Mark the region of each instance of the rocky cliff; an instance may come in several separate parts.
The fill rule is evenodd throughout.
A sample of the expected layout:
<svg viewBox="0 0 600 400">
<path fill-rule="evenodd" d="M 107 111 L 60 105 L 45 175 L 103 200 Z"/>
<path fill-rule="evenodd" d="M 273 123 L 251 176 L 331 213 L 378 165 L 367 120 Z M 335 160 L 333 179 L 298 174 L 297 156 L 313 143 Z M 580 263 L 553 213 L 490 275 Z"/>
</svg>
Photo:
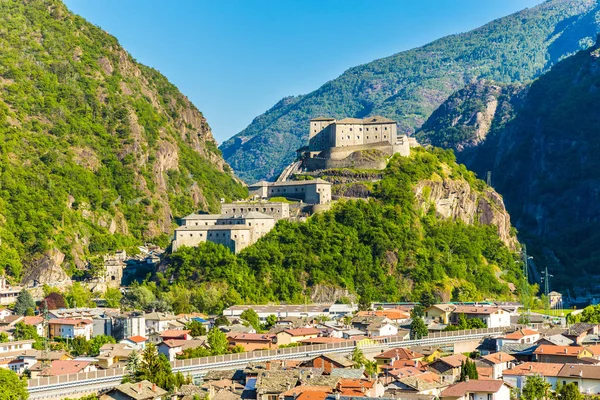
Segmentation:
<svg viewBox="0 0 600 400">
<path fill-rule="evenodd" d="M 600 145 L 598 134 L 600 107 L 600 52 L 597 45 L 562 61 L 519 94 L 519 106 L 512 109 L 510 118 L 493 120 L 491 129 L 484 140 L 469 148 L 465 146 L 457 154 L 458 159 L 482 176 L 491 171 L 493 185 L 503 196 L 510 214 L 538 265 L 549 267 L 556 278 L 554 282 L 557 288 L 580 285 L 586 287 L 594 286 L 595 279 L 600 275 L 597 265 L 600 257 L 596 250 L 600 242 L 600 206 L 598 190 L 600 162 L 597 156 Z M 432 141 L 443 140 L 446 132 L 451 130 L 443 117 L 440 121 L 429 120 L 426 125 L 441 128 L 423 133 L 424 137 L 432 133 Z M 461 110 L 448 103 L 438 116 L 461 114 Z M 461 142 L 448 141 L 457 151 L 461 149 Z M 485 102 L 485 98 L 472 98 L 470 102 Z M 468 119 L 471 112 L 463 117 Z"/>
<path fill-rule="evenodd" d="M 22 276 L 23 263 L 39 277 L 39 267 L 52 268 L 59 266 L 69 269 L 83 266 L 89 256 L 151 240 L 165 245 L 177 218 L 198 209 L 217 211 L 221 197 L 229 200 L 246 195 L 246 190 L 233 176 L 231 170 L 222 158 L 206 120 L 200 111 L 156 70 L 137 63 L 119 44 L 114 37 L 70 12 L 59 0 L 0 1 L 0 189 L 0 268 L 17 279 Z M 55 250 L 65 257 L 54 258 Z"/>
</svg>

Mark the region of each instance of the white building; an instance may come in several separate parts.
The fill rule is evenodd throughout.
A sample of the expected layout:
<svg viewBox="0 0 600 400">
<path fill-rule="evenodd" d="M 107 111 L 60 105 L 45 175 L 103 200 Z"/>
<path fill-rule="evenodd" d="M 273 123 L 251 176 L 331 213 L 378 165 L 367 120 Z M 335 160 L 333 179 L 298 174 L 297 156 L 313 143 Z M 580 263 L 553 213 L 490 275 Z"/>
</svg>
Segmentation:
<svg viewBox="0 0 600 400">
<path fill-rule="evenodd" d="M 442 400 L 510 400 L 511 398 L 510 394 L 511 392 L 510 387 L 503 380 L 468 380 L 470 381 L 460 382 L 455 384 L 442 391 L 439 397 Z"/>
<path fill-rule="evenodd" d="M 473 318 L 477 318 L 483 321 L 488 328 L 492 328 L 509 326 L 511 325 L 510 318 L 511 313 L 504 309 L 496 306 L 482 305 L 457 305 L 450 317 L 451 322 L 454 324 L 458 324 L 459 315 L 464 314 L 467 319 Z"/>
<path fill-rule="evenodd" d="M 92 334 L 93 324 L 92 320 L 86 319 L 77 319 L 63 318 L 61 319 L 52 319 L 48 321 L 49 332 L 51 338 L 56 337 L 72 339 L 81 336 L 87 340 L 91 340 Z"/>
<path fill-rule="evenodd" d="M 540 338 L 540 333 L 537 331 L 525 328 L 523 328 L 511 333 L 507 334 L 502 337 L 497 338 L 496 342 L 497 346 L 497 350 L 500 350 L 504 344 L 511 343 L 528 344 L 532 344 L 537 342 Z"/>
</svg>

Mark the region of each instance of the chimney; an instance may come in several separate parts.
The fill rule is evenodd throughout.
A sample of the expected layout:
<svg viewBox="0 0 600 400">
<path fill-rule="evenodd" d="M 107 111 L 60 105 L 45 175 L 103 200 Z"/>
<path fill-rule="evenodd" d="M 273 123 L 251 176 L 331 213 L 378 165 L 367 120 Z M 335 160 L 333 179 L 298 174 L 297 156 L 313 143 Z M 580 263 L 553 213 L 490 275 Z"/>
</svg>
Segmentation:
<svg viewBox="0 0 600 400">
<path fill-rule="evenodd" d="M 467 376 L 469 375 L 465 376 L 465 382 L 469 382 L 469 376 Z"/>
<path fill-rule="evenodd" d="M 533 368 L 532 365 L 529 365 L 529 371 L 532 371 Z"/>
<path fill-rule="evenodd" d="M 142 383 L 140 383 L 142 382 L 138 383 L 138 388 L 140 394 L 142 391 Z"/>
<path fill-rule="evenodd" d="M 271 361 L 266 361 L 266 365 L 265 366 L 266 370 L 271 370 Z"/>
<path fill-rule="evenodd" d="M 583 374 L 582 372 L 584 371 L 580 370 L 579 373 L 579 377 L 581 378 Z"/>
<path fill-rule="evenodd" d="M 502 361 L 502 353 L 499 353 L 499 360 Z"/>
<path fill-rule="evenodd" d="M 564 350 L 564 354 L 567 354 L 568 353 L 568 349 L 566 347 Z"/>
<path fill-rule="evenodd" d="M 414 367 L 417 368 L 418 368 L 418 360 L 414 360 Z"/>
<path fill-rule="evenodd" d="M 152 385 L 152 391 L 155 392 L 156 392 L 156 388 L 157 390 L 156 385 L 154 382 Z"/>
</svg>

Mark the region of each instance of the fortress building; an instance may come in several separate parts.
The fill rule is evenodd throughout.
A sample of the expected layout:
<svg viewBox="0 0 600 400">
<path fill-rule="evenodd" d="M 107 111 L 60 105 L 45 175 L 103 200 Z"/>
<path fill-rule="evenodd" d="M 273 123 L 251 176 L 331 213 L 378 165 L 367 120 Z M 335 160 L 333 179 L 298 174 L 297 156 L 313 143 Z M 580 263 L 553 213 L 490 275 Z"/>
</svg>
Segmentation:
<svg viewBox="0 0 600 400">
<path fill-rule="evenodd" d="M 331 183 L 321 179 L 315 179 L 313 180 L 274 182 L 261 181 L 248 186 L 250 194 L 262 198 L 284 197 L 288 199 L 299 200 L 309 204 L 328 204 L 331 200 Z"/>
<path fill-rule="evenodd" d="M 223 203 L 221 209 L 222 214 L 227 216 L 232 215 L 242 214 L 253 211 L 260 212 L 273 217 L 275 221 L 282 219 L 286 219 L 290 217 L 290 208 L 288 203 L 282 202 L 278 202 L 262 201 L 258 202 L 242 201 L 230 203 Z"/>
<path fill-rule="evenodd" d="M 272 216 L 254 211 L 236 215 L 216 214 L 192 214 L 187 216 L 182 219 L 183 224 L 175 230 L 174 239 L 172 243 L 172 251 L 175 252 L 179 247 L 184 246 L 195 247 L 199 244 L 208 241 L 223 245 L 235 253 L 252 244 L 271 230 L 275 224 L 275 220 Z"/>
<path fill-rule="evenodd" d="M 361 119 L 355 118 L 346 118 L 339 120 L 333 118 L 323 117 L 311 119 L 309 123 L 309 145 L 298 150 L 299 158 L 303 163 L 302 168 L 309 171 L 330 168 L 364 168 L 381 169 L 385 168 L 387 158 L 397 153 L 403 156 L 410 156 L 410 147 L 418 145 L 415 140 L 403 134 L 398 134 L 396 121 L 380 116 L 374 116 Z"/>
</svg>

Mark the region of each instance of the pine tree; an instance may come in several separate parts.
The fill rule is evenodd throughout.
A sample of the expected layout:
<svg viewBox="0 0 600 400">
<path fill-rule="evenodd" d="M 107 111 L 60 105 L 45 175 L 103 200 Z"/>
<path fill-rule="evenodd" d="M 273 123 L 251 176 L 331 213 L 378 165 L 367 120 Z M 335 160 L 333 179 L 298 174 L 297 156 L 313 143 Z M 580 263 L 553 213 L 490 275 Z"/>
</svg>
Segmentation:
<svg viewBox="0 0 600 400">
<path fill-rule="evenodd" d="M 32 296 L 26 289 L 22 289 L 17 298 L 15 306 L 14 311 L 16 315 L 27 315 L 28 310 L 34 310 L 36 305 Z"/>
</svg>

